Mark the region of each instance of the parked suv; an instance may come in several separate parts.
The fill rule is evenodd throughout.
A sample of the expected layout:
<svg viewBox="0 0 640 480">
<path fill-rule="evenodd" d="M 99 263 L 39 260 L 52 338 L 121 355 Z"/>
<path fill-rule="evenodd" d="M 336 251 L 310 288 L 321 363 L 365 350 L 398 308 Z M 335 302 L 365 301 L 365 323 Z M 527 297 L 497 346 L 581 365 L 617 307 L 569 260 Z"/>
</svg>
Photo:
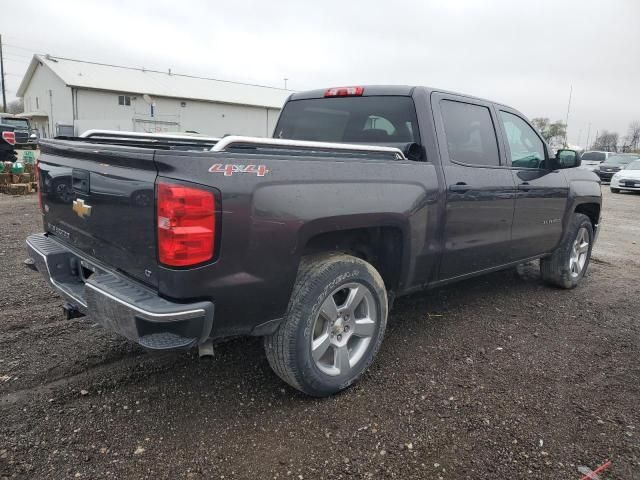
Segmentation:
<svg viewBox="0 0 640 480">
<path fill-rule="evenodd" d="M 609 182 L 614 174 L 633 161 L 640 159 L 640 154 L 615 154 L 607 158 L 607 160 L 600 164 L 596 172 L 602 181 Z"/>
<path fill-rule="evenodd" d="M 581 158 L 581 168 L 590 169 L 588 170 L 594 171 L 598 170 L 599 165 L 603 162 L 610 156 L 615 154 L 615 153 L 603 151 L 587 151 L 582 153 Z"/>
<path fill-rule="evenodd" d="M 15 131 L 15 149 L 35 149 L 37 146 L 38 137 L 31 129 L 31 125 L 28 119 L 6 114 L 0 114 L 0 124 L 13 127 Z"/>
<path fill-rule="evenodd" d="M 396 297 L 539 259 L 543 281 L 566 290 L 576 287 L 585 274 L 599 228 L 601 200 L 599 178 L 582 168 L 576 151 L 560 150 L 555 156 L 524 115 L 510 107 L 482 99 L 423 87 L 397 86 L 358 86 L 294 93 L 284 105 L 272 139 L 232 136 L 211 142 L 194 137 L 97 131 L 82 137 L 42 141 L 38 178 L 69 178 L 70 203 L 40 185 L 44 232 L 27 237 L 27 250 L 38 269 L 67 302 L 66 312 L 90 314 L 92 320 L 150 349 L 188 348 L 197 345 L 207 349 L 212 340 L 247 335 L 262 336 L 269 365 L 286 383 L 312 396 L 327 396 L 344 389 L 359 379 L 374 359 L 384 337 L 388 313 Z M 150 201 L 137 202 L 131 193 L 133 186 Z"/>
<path fill-rule="evenodd" d="M 10 161 L 12 162 L 16 160 L 15 151 L 15 128 L 7 125 L 0 124 L 0 162 Z"/>
</svg>

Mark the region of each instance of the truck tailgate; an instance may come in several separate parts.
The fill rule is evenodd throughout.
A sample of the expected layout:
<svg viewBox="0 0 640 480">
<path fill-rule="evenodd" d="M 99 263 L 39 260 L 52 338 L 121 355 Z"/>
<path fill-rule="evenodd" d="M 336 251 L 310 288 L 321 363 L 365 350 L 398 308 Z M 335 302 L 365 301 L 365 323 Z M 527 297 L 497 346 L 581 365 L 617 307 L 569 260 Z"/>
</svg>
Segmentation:
<svg viewBox="0 0 640 480">
<path fill-rule="evenodd" d="M 157 173 L 152 150 L 130 147 L 80 144 L 61 141 L 43 142 L 39 167 L 45 230 L 54 235 L 61 241 L 85 254 L 151 286 L 157 287 L 156 224 L 155 220 L 154 189 Z"/>
</svg>

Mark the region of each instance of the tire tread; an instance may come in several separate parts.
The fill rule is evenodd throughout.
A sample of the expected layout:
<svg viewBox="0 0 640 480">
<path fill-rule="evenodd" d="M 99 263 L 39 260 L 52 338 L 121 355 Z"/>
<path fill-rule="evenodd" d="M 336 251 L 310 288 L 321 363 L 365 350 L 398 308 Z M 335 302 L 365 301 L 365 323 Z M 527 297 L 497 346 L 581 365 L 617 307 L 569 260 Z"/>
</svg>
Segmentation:
<svg viewBox="0 0 640 480">
<path fill-rule="evenodd" d="M 588 257 L 581 276 L 574 280 L 570 275 L 567 264 L 567 255 L 574 239 L 580 226 L 587 222 L 591 225 L 591 221 L 588 216 L 580 213 L 574 213 L 569 227 L 565 233 L 563 241 L 550 257 L 540 259 L 540 270 L 542 279 L 547 283 L 565 289 L 570 289 L 575 287 L 580 279 L 585 275 L 588 265 L 593 244 L 593 234 L 592 225 L 590 233 L 591 235 Z"/>
<path fill-rule="evenodd" d="M 337 263 L 357 263 L 364 264 L 371 273 L 375 274 L 374 278 L 384 290 L 384 284 L 378 272 L 370 265 L 361 259 L 342 253 L 330 253 L 303 257 L 298 272 L 284 319 L 275 333 L 264 338 L 265 353 L 270 366 L 279 377 L 293 387 L 309 395 L 320 396 L 317 391 L 310 389 L 301 381 L 302 373 L 298 366 L 296 335 L 301 323 L 304 319 L 302 309 L 304 305 L 302 301 L 309 292 L 322 285 L 325 272 L 331 268 Z M 375 347 L 371 360 L 376 355 L 381 339 Z M 385 298 L 385 316 L 382 320 L 386 325 L 386 295 Z"/>
</svg>

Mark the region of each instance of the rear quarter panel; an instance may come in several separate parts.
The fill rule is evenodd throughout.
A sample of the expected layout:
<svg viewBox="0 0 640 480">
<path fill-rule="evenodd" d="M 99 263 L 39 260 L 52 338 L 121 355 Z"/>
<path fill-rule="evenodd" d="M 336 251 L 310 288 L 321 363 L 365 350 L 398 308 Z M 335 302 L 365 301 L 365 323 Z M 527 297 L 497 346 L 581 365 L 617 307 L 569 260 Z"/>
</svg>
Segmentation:
<svg viewBox="0 0 640 480">
<path fill-rule="evenodd" d="M 214 263 L 188 270 L 160 268 L 158 276 L 160 293 L 173 298 L 210 298 L 217 304 L 213 337 L 247 334 L 256 325 L 282 317 L 286 310 L 301 256 L 309 239 L 321 233 L 364 227 L 381 226 L 395 227 L 402 232 L 404 247 L 401 255 L 403 283 L 406 287 L 422 281 L 416 271 L 429 270 L 424 266 L 433 260 L 435 249 L 430 246 L 427 231 L 437 220 L 438 181 L 434 165 L 423 162 L 352 159 L 338 161 L 334 158 L 286 157 L 233 153 L 195 153 L 157 152 L 156 159 L 160 177 L 201 183 L 221 191 L 221 214 L 219 255 Z M 253 173 L 234 173 L 228 176 L 208 171 L 213 164 L 264 165 L 268 171 L 263 177 Z"/>
</svg>

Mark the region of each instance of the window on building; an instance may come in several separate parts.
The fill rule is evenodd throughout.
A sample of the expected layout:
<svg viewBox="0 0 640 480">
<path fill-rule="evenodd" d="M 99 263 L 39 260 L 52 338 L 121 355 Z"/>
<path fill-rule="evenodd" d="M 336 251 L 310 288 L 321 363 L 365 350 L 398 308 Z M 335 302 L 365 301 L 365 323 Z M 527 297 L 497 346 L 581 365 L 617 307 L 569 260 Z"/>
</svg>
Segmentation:
<svg viewBox="0 0 640 480">
<path fill-rule="evenodd" d="M 456 162 L 472 165 L 485 166 L 496 166 L 500 164 L 496 134 L 488 107 L 446 100 L 440 103 L 448 150 L 450 159 Z"/>
<path fill-rule="evenodd" d="M 118 104 L 122 106 L 130 106 L 131 104 L 131 97 L 126 95 L 120 95 L 118 98 Z"/>
</svg>

